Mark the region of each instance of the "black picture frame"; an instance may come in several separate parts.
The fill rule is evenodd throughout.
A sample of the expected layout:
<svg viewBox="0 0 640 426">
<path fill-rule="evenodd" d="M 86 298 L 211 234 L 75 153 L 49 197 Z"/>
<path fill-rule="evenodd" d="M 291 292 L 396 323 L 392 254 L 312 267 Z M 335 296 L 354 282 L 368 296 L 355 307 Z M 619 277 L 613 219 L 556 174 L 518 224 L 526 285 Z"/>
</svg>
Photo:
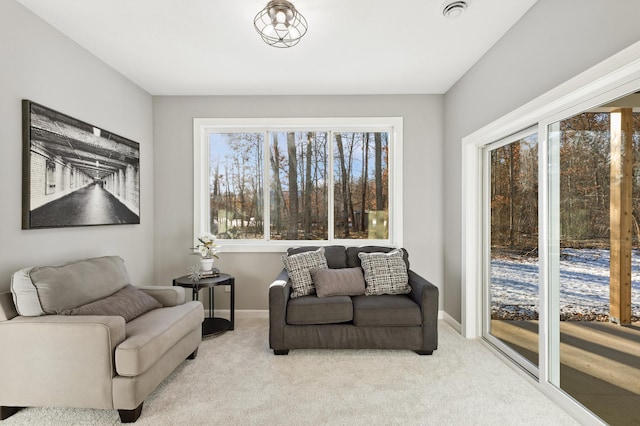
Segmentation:
<svg viewBox="0 0 640 426">
<path fill-rule="evenodd" d="M 23 135 L 22 224 L 22 229 L 31 229 L 107 225 L 140 224 L 140 151 L 138 143 L 26 99 L 22 102 Z"/>
</svg>

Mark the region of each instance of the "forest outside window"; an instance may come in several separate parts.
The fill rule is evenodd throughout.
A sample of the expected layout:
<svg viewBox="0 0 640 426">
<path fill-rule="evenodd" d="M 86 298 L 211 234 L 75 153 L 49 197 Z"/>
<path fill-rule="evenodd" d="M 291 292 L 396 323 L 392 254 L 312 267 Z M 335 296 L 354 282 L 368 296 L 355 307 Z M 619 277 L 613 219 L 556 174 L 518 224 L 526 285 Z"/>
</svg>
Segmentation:
<svg viewBox="0 0 640 426">
<path fill-rule="evenodd" d="M 331 119 L 194 119 L 194 213 L 194 235 L 204 232 L 213 232 L 230 251 L 263 251 L 306 242 L 316 245 L 337 243 L 351 245 L 374 244 L 401 245 L 401 174 L 402 118 L 335 118 Z"/>
</svg>

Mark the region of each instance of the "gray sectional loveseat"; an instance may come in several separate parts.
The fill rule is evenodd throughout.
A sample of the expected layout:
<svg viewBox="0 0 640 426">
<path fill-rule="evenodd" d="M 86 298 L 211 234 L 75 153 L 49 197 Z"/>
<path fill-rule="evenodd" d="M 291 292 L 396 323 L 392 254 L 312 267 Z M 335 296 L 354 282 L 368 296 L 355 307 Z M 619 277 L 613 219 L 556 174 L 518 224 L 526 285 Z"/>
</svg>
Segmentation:
<svg viewBox="0 0 640 426">
<path fill-rule="evenodd" d="M 309 246 L 289 249 L 283 261 L 295 264 L 297 254 L 324 251 L 325 265 L 310 268 L 310 278 L 327 278 L 336 282 L 323 283 L 324 289 L 313 289 L 310 294 L 296 294 L 290 274 L 285 267 L 269 287 L 269 345 L 276 355 L 286 355 L 290 349 L 401 349 L 412 350 L 421 355 L 430 355 L 437 347 L 438 288 L 409 268 L 408 253 L 403 248 L 401 253 L 408 283 L 407 294 L 366 294 L 375 293 L 369 286 L 368 267 L 363 271 L 367 287 L 357 290 L 350 282 L 362 271 L 363 253 L 379 253 L 376 258 L 392 255 L 393 248 L 376 246 L 358 247 L 330 246 L 322 248 Z M 390 274 L 382 268 L 382 281 Z M 353 287 L 342 292 L 340 287 Z"/>
<path fill-rule="evenodd" d="M 185 358 L 195 358 L 201 339 L 201 329 L 204 313 L 201 302 L 185 301 L 185 293 L 182 287 L 163 286 L 133 287 L 121 257 L 110 256 L 83 260 L 56 267 L 25 268 L 12 275 L 12 292 L 0 293 L 0 364 L 2 368 L 0 387 L 0 418 L 5 419 L 23 407 L 42 406 L 118 409 L 122 422 L 136 422 L 145 399 Z"/>
</svg>

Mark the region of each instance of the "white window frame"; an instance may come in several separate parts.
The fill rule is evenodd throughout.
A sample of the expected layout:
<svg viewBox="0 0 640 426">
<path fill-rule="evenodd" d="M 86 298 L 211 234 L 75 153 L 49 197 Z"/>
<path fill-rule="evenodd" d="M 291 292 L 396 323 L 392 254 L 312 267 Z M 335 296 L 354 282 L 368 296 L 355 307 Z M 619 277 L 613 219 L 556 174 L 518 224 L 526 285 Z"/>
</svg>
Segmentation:
<svg viewBox="0 0 640 426">
<path fill-rule="evenodd" d="M 330 180 L 333 172 L 333 132 L 389 132 L 388 168 L 389 172 L 388 197 L 389 221 L 389 239 L 337 239 L 333 237 L 333 186 L 329 185 L 328 203 L 329 219 L 327 240 L 270 240 L 270 219 L 269 196 L 264 196 L 264 235 L 262 239 L 219 239 L 220 244 L 224 246 L 225 252 L 281 252 L 292 246 L 299 245 L 315 245 L 319 246 L 336 244 L 348 246 L 373 245 L 383 245 L 402 248 L 403 240 L 403 117 L 339 117 L 335 118 L 194 118 L 193 123 L 194 147 L 194 239 L 203 232 L 208 232 L 210 220 L 209 197 L 209 133 L 227 133 L 250 132 L 265 133 L 263 154 L 269 152 L 269 139 L 266 132 L 312 131 L 328 133 L 329 151 L 327 168 Z M 264 190 L 269 187 L 269 177 L 270 169 L 269 156 L 265 155 L 263 162 Z"/>
</svg>

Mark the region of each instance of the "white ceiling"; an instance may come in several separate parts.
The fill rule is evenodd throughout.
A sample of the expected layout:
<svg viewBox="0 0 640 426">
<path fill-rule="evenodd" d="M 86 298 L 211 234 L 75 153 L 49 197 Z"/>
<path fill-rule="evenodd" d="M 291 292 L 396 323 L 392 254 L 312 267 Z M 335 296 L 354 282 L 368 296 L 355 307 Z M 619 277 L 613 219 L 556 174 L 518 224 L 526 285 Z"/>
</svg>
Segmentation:
<svg viewBox="0 0 640 426">
<path fill-rule="evenodd" d="M 287 49 L 272 48 L 263 42 L 253 27 L 253 16 L 267 4 L 265 0 L 16 0 L 152 95 L 279 95 L 312 94 L 438 94 L 446 92 L 537 0 L 467 0 L 469 6 L 463 15 L 453 20 L 442 16 L 442 9 L 448 2 L 440 0 L 293 0 L 294 5 L 309 22 L 308 33 L 297 46 Z"/>
</svg>

